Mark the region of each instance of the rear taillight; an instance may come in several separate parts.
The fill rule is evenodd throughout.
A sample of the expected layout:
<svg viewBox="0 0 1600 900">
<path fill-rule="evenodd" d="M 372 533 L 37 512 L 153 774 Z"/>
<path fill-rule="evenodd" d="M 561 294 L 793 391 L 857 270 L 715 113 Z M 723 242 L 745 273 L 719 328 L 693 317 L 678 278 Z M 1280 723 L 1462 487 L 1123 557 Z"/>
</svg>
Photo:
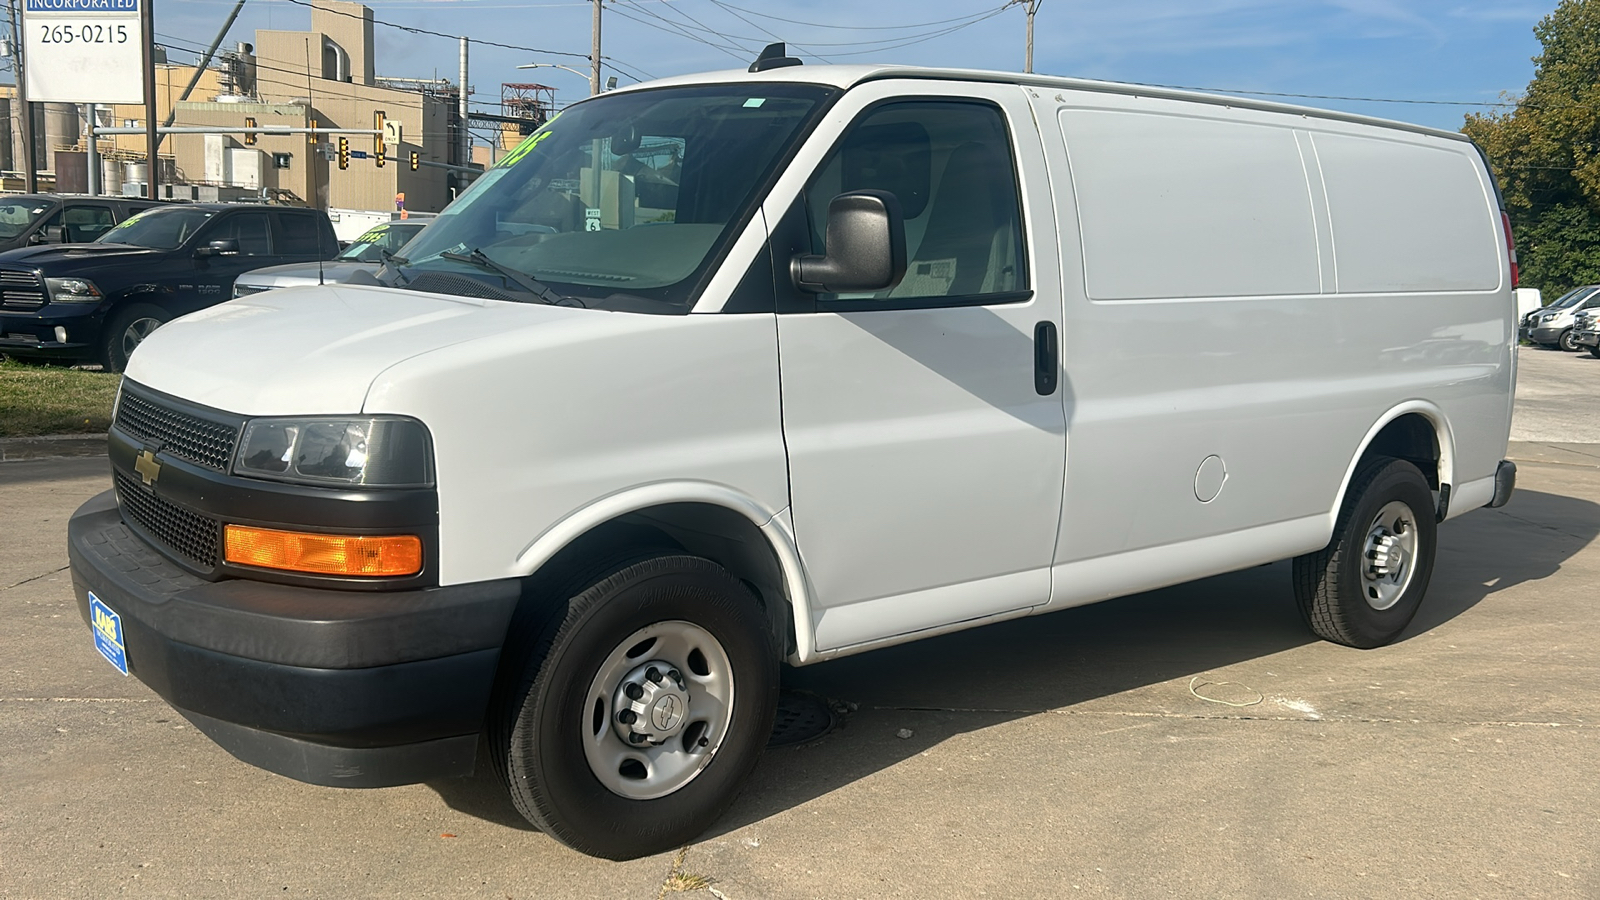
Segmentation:
<svg viewBox="0 0 1600 900">
<path fill-rule="evenodd" d="M 1510 264 L 1511 287 L 1516 288 L 1519 283 L 1519 269 L 1514 239 L 1508 214 L 1502 209 L 1502 219 Z"/>
</svg>

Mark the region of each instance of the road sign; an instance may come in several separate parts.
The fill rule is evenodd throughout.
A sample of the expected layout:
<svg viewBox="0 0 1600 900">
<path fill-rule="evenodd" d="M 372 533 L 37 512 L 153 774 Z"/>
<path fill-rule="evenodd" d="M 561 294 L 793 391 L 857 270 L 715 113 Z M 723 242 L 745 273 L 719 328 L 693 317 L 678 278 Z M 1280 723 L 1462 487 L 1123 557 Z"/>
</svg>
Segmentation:
<svg viewBox="0 0 1600 900">
<path fill-rule="evenodd" d="M 139 3 L 152 0 L 24 0 L 23 23 L 28 100 L 36 102 L 111 103 L 143 104 L 142 39 Z"/>
<path fill-rule="evenodd" d="M 403 130 L 401 121 L 392 119 L 385 119 L 383 123 L 383 143 L 389 144 L 399 145 L 402 141 Z"/>
</svg>

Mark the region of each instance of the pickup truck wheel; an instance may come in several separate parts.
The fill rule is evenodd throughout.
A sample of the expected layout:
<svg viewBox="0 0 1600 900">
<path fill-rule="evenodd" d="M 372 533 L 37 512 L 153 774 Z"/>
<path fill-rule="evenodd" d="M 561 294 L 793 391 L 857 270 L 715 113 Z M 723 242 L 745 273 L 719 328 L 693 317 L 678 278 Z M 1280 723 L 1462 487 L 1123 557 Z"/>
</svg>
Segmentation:
<svg viewBox="0 0 1600 900">
<path fill-rule="evenodd" d="M 1293 563 L 1294 588 L 1303 617 L 1313 632 L 1324 639 L 1352 647 L 1371 648 L 1392 643 L 1412 620 L 1428 587 L 1436 551 L 1436 515 L 1431 491 L 1421 472 L 1409 462 L 1380 456 L 1365 463 L 1354 476 L 1336 524 L 1332 541 L 1322 551 L 1297 557 Z"/>
<path fill-rule="evenodd" d="M 492 748 L 518 811 L 538 828 L 577 851 L 612 859 L 628 859 L 674 849 L 699 836 L 727 809 L 755 765 L 771 733 L 778 691 L 778 662 L 759 601 L 725 569 L 703 558 L 672 554 L 623 565 L 565 602 L 565 612 L 551 617 L 523 667 L 521 683 L 491 714 L 501 727 L 491 730 Z"/>
<path fill-rule="evenodd" d="M 1600 344 L 1588 347 L 1588 351 L 1594 358 L 1600 358 Z"/>
<path fill-rule="evenodd" d="M 110 318 L 102 332 L 99 360 L 106 372 L 123 372 L 133 350 L 151 333 L 172 318 L 165 310 L 151 304 L 132 304 Z"/>
<path fill-rule="evenodd" d="M 1557 345 L 1561 350 L 1569 352 L 1575 352 L 1580 349 L 1576 342 L 1573 329 L 1569 328 L 1560 334 Z"/>
</svg>

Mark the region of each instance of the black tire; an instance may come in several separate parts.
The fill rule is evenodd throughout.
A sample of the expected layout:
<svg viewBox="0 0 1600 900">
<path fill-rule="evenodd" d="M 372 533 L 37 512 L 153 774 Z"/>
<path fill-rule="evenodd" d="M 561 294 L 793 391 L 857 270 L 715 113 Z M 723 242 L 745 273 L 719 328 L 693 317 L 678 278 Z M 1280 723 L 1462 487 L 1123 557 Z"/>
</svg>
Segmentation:
<svg viewBox="0 0 1600 900">
<path fill-rule="evenodd" d="M 98 360 L 106 372 L 121 372 L 125 369 L 132 350 L 153 330 L 171 319 L 170 314 L 162 308 L 149 304 L 131 304 L 118 311 L 108 319 L 101 333 Z"/>
<path fill-rule="evenodd" d="M 1600 344 L 1588 347 L 1588 351 L 1590 355 L 1596 358 L 1600 358 Z"/>
<path fill-rule="evenodd" d="M 525 616 L 508 646 L 507 676 L 490 712 L 488 734 L 494 762 L 519 812 L 535 826 L 575 850 L 608 859 L 629 859 L 675 849 L 701 835 L 731 804 L 759 759 L 771 733 L 779 688 L 778 662 L 765 613 L 755 595 L 722 567 L 699 557 L 673 554 L 626 562 L 595 579 L 580 579 L 577 592 L 547 615 Z M 725 656 L 732 692 L 731 710 L 718 742 L 671 793 L 645 800 L 625 796 L 603 783 L 586 753 L 598 741 L 616 740 L 609 752 L 650 751 L 654 745 L 628 746 L 613 730 L 613 716 L 622 714 L 610 701 L 591 703 L 596 685 L 605 683 L 602 673 L 640 630 L 686 624 L 712 636 Z M 684 708 L 693 711 L 698 695 L 691 683 Z M 653 649 L 624 661 L 627 665 L 652 659 Z M 674 739 L 690 745 L 692 724 Z"/>
<path fill-rule="evenodd" d="M 1568 352 L 1575 352 L 1580 349 L 1575 340 L 1573 329 L 1569 328 L 1562 332 L 1558 339 L 1557 346 L 1562 350 Z"/>
<path fill-rule="evenodd" d="M 1313 633 L 1332 642 L 1365 649 L 1386 645 L 1395 640 L 1415 616 L 1430 580 L 1436 552 L 1436 513 L 1432 493 L 1422 473 L 1411 462 L 1380 456 L 1364 462 L 1355 474 L 1337 520 L 1332 541 L 1322 550 L 1293 559 L 1294 590 L 1303 617 Z M 1409 578 L 1387 608 L 1375 608 L 1380 590 L 1393 588 L 1370 578 L 1366 555 L 1380 513 L 1397 501 L 1410 510 L 1408 527 L 1414 527 L 1414 552 L 1408 556 Z"/>
</svg>

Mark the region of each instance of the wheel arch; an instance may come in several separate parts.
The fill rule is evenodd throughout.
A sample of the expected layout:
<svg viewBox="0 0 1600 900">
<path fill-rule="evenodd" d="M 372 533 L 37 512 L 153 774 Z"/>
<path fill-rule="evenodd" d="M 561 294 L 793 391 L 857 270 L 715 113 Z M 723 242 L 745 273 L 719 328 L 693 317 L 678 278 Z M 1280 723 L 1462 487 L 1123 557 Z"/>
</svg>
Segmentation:
<svg viewBox="0 0 1600 900">
<path fill-rule="evenodd" d="M 1409 461 L 1418 466 L 1432 489 L 1439 492 L 1437 515 L 1442 518 L 1450 487 L 1454 482 L 1454 436 L 1448 419 L 1438 406 L 1426 400 L 1414 399 L 1398 404 L 1387 411 L 1371 425 L 1348 463 L 1333 504 L 1327 515 L 1330 535 L 1357 470 L 1365 460 L 1374 455 L 1391 456 Z"/>
<path fill-rule="evenodd" d="M 721 565 L 751 588 L 765 608 L 777 655 L 799 665 L 813 658 L 809 587 L 795 542 L 782 510 L 772 510 L 746 494 L 723 485 L 703 482 L 676 482 L 648 485 L 613 494 L 569 514 L 530 542 L 518 556 L 513 571 L 526 578 L 549 567 L 576 565 L 637 545 L 666 542 Z"/>
</svg>

